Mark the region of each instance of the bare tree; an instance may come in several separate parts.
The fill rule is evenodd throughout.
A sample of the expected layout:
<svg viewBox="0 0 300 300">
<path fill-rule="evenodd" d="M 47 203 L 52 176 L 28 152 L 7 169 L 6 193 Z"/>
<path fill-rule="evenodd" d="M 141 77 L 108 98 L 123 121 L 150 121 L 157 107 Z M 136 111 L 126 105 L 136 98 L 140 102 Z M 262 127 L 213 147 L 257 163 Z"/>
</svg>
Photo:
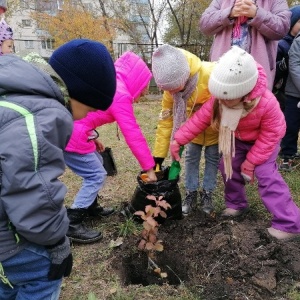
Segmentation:
<svg viewBox="0 0 300 300">
<path fill-rule="evenodd" d="M 119 32 L 129 36 L 131 43 L 135 44 L 138 51 L 142 55 L 144 60 L 149 61 L 149 53 L 153 53 L 153 48 L 158 46 L 159 42 L 159 32 L 163 14 L 167 3 L 164 1 L 153 0 L 141 1 L 113 0 L 106 0 L 106 3 L 114 16 L 116 16 L 117 22 L 113 24 Z"/>
<path fill-rule="evenodd" d="M 167 0 L 168 8 L 168 12 L 166 18 L 168 22 L 167 28 L 164 37 L 164 41 L 174 43 L 180 45 L 187 45 L 196 42 L 199 38 L 198 22 L 201 14 L 208 5 L 209 5 L 210 1 L 184 0 L 177 1 Z"/>
</svg>

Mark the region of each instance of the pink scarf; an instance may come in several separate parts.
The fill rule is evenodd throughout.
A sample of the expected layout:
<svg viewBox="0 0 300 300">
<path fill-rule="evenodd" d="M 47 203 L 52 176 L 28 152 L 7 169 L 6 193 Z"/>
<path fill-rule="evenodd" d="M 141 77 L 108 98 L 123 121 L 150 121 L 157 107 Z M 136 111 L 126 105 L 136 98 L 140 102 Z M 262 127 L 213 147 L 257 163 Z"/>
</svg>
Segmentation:
<svg viewBox="0 0 300 300">
<path fill-rule="evenodd" d="M 246 22 L 247 22 L 248 18 L 244 16 L 240 16 L 235 19 L 233 31 L 233 37 L 235 38 L 239 38 L 241 33 L 240 26 Z"/>
</svg>

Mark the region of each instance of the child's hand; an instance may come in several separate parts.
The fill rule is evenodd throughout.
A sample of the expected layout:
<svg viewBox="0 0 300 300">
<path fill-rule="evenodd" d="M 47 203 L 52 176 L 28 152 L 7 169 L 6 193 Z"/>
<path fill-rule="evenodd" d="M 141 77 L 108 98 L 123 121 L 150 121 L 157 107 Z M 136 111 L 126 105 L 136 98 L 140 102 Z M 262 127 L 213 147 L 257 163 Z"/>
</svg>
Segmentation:
<svg viewBox="0 0 300 300">
<path fill-rule="evenodd" d="M 95 141 L 94 139 L 94 141 L 96 145 L 96 151 L 99 152 L 103 152 L 105 150 L 105 146 L 100 141 L 96 139 Z"/>
<path fill-rule="evenodd" d="M 255 166 L 246 159 L 242 164 L 241 167 L 241 174 L 245 181 L 250 183 L 251 185 L 254 181 L 254 172 Z"/>
<path fill-rule="evenodd" d="M 152 169 L 151 169 L 147 171 L 147 177 L 146 182 L 156 182 L 157 180 L 157 178 L 154 170 Z"/>
<path fill-rule="evenodd" d="M 180 161 L 180 157 L 179 153 L 180 149 L 180 145 L 178 144 L 176 140 L 173 140 L 170 144 L 170 150 L 172 158 L 177 161 Z"/>
</svg>

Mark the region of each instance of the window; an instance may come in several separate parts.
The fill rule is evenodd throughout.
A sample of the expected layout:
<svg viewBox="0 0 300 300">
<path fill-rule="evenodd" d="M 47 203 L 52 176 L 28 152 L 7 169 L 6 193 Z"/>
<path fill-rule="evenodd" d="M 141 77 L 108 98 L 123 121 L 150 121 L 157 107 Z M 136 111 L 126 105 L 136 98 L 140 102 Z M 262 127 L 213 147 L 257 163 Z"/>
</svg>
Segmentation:
<svg viewBox="0 0 300 300">
<path fill-rule="evenodd" d="M 88 11 L 92 12 L 93 10 L 93 3 L 85 3 L 84 5 L 87 11 Z"/>
<path fill-rule="evenodd" d="M 36 0 L 36 10 L 40 12 L 48 12 L 53 13 L 57 11 L 57 6 L 58 4 L 56 0 Z"/>
<path fill-rule="evenodd" d="M 46 39 L 41 41 L 42 49 L 52 49 L 50 50 L 54 49 L 55 45 L 55 43 L 54 39 Z"/>
<path fill-rule="evenodd" d="M 29 7 L 29 0 L 20 0 L 20 5 L 22 9 L 28 9 Z"/>
<path fill-rule="evenodd" d="M 33 44 L 33 40 L 27 40 L 23 41 L 25 42 L 25 48 L 28 49 L 33 49 L 34 48 Z"/>
<path fill-rule="evenodd" d="M 29 19 L 23 19 L 22 22 L 22 26 L 25 27 L 31 27 L 31 20 Z"/>
</svg>

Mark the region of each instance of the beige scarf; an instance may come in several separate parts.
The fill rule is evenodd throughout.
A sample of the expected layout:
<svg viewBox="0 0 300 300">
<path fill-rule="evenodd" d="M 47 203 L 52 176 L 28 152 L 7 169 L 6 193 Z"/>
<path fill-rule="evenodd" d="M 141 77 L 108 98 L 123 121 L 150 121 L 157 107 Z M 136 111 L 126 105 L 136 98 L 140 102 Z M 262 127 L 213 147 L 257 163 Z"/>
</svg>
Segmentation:
<svg viewBox="0 0 300 300">
<path fill-rule="evenodd" d="M 223 155 L 224 166 L 226 177 L 226 181 L 232 177 L 232 159 L 235 155 L 235 131 L 237 127 L 244 110 L 243 102 L 241 102 L 235 106 L 231 108 L 226 107 L 226 106 L 221 104 L 221 120 L 219 134 L 219 153 Z"/>
<path fill-rule="evenodd" d="M 233 107 L 229 108 L 224 105 L 220 104 L 221 114 L 221 119 L 219 133 L 219 153 L 223 155 L 224 167 L 226 177 L 226 181 L 232 178 L 232 159 L 235 155 L 235 131 L 238 125 L 240 119 L 244 117 L 250 113 L 254 109 L 258 103 L 261 97 L 258 97 L 250 102 L 254 103 L 253 104 L 250 110 L 245 110 L 244 106 L 244 102 L 241 102 Z"/>
</svg>

